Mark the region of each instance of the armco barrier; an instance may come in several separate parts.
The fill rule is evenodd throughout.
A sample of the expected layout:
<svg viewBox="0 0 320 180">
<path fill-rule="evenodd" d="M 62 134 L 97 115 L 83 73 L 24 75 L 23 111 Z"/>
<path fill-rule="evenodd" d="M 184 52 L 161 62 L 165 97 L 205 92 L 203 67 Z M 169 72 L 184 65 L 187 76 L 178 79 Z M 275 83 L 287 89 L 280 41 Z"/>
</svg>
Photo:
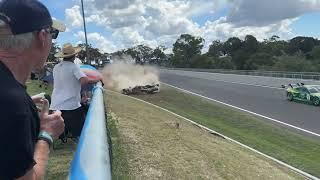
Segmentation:
<svg viewBox="0 0 320 180">
<path fill-rule="evenodd" d="M 91 103 L 81 135 L 79 141 L 77 149 L 73 160 L 71 165 L 71 169 L 69 173 L 69 180 L 111 180 L 111 168 L 109 152 L 109 145 L 107 139 L 107 133 L 105 115 L 105 111 L 103 95 L 103 89 L 100 82 L 95 87 L 93 91 L 93 97 Z"/>
</svg>

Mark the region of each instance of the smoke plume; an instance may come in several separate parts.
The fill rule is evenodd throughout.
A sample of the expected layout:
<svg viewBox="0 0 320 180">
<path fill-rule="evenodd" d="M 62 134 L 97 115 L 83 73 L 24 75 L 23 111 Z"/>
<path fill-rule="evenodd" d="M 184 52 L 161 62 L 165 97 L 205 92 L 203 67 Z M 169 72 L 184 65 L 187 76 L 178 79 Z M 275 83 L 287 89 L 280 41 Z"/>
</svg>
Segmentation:
<svg viewBox="0 0 320 180">
<path fill-rule="evenodd" d="M 124 59 L 126 59 L 126 61 L 116 61 L 115 63 L 107 65 L 104 69 L 103 72 L 103 79 L 106 88 L 121 92 L 121 90 L 126 88 L 138 86 L 144 86 L 150 84 L 158 84 L 159 82 L 159 72 L 157 68 L 150 66 L 144 66 L 140 65 L 132 64 L 130 59 L 121 57 Z"/>
</svg>

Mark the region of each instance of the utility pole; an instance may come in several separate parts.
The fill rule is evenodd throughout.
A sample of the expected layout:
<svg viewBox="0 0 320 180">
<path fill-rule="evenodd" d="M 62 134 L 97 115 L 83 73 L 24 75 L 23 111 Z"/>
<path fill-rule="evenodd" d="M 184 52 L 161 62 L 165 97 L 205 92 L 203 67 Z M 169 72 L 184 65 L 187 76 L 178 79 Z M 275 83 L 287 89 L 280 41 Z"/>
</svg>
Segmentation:
<svg viewBox="0 0 320 180">
<path fill-rule="evenodd" d="M 87 36 L 86 23 L 85 19 L 84 8 L 83 0 L 81 0 L 82 10 L 83 23 L 85 36 L 86 50 L 86 62 L 84 63 L 88 64 L 90 63 L 89 60 L 90 62 L 89 58 L 90 60 L 89 55 L 88 43 Z"/>
</svg>

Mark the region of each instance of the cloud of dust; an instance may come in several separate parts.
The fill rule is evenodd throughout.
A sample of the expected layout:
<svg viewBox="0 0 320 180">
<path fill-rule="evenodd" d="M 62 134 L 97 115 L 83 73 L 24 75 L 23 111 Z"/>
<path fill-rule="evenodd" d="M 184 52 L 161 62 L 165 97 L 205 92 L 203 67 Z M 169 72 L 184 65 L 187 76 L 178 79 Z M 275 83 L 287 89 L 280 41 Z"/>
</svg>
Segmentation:
<svg viewBox="0 0 320 180">
<path fill-rule="evenodd" d="M 131 87 L 148 85 L 149 84 L 155 84 L 159 83 L 159 72 L 157 68 L 156 67 L 148 66 L 144 66 L 140 65 L 132 64 L 132 60 L 131 56 L 129 57 L 123 57 L 122 55 L 121 60 L 118 59 L 114 61 L 115 63 L 107 65 L 104 69 L 102 75 L 103 73 L 103 79 L 105 86 L 109 89 L 111 89 L 119 92 L 123 89 Z"/>
</svg>

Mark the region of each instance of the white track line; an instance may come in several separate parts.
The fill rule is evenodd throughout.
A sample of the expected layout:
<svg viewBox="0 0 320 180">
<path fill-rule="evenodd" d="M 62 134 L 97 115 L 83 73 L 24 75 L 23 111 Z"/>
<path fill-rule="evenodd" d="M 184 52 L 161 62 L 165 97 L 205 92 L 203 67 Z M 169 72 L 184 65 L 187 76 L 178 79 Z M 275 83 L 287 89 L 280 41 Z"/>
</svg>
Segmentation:
<svg viewBox="0 0 320 180">
<path fill-rule="evenodd" d="M 318 134 L 314 132 L 298 127 L 290 124 L 285 123 L 279 120 L 274 119 L 260 114 L 247 110 L 233 105 L 222 102 L 218 100 L 214 99 L 198 94 L 181 88 L 165 83 L 161 82 L 162 83 L 166 85 L 180 90 L 187 93 L 204 98 L 224 105 L 230 107 L 255 115 L 272 121 L 290 127 L 301 131 L 306 133 L 311 134 L 315 136 L 320 137 L 320 134 Z"/>
<path fill-rule="evenodd" d="M 316 180 L 320 180 L 320 179 L 303 171 L 296 168 L 277 159 L 263 153 L 255 149 L 241 143 L 224 135 L 213 130 L 204 126 L 189 119 L 173 112 L 161 107 L 145 101 L 131 96 L 124 95 L 120 93 L 113 91 L 111 91 L 116 93 L 130 98 L 147 104 L 167 112 L 185 120 L 209 132 L 220 136 L 228 140 L 241 146 L 250 150 L 267 158 L 273 161 L 290 169 L 295 172 L 300 174 L 310 179 Z"/>
</svg>

